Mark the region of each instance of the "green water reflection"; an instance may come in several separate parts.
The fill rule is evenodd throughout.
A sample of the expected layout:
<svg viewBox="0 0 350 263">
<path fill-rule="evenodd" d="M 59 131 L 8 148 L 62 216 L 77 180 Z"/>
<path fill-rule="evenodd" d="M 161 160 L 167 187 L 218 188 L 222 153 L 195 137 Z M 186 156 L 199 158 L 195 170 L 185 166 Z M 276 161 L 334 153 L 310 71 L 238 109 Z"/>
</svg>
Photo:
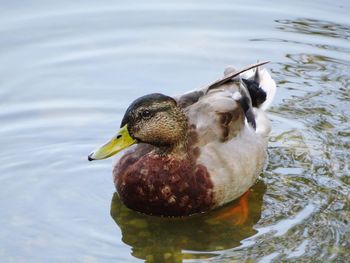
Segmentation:
<svg viewBox="0 0 350 263">
<path fill-rule="evenodd" d="M 242 240 L 253 235 L 257 232 L 254 228 L 254 224 L 260 219 L 262 210 L 263 196 L 266 190 L 266 185 L 260 180 L 255 186 L 251 188 L 247 200 L 248 209 L 246 214 L 242 209 L 242 202 L 236 201 L 222 208 L 216 210 L 209 213 L 185 218 L 164 218 L 144 215 L 133 211 L 124 206 L 115 192 L 111 205 L 111 216 L 120 228 L 122 232 L 122 241 L 126 244 L 132 247 L 132 255 L 138 258 L 147 260 L 145 262 L 182 262 L 183 259 L 208 258 L 220 254 L 220 250 L 231 249 L 238 246 Z"/>
<path fill-rule="evenodd" d="M 1 1 L 1 6 L 0 67 L 0 191 L 0 262 L 180 262 L 185 260 L 203 262 L 347 262 L 350 257 L 350 27 L 349 19 L 350 1 L 272 1 L 266 2 L 226 1 L 131 1 L 43 1 Z M 208 83 L 219 77 L 226 65 L 243 66 L 258 60 L 271 60 L 267 68 L 277 82 L 278 92 L 268 114 L 273 126 L 268 149 L 269 161 L 261 179 L 250 194 L 248 216 L 244 224 L 238 225 L 237 202 L 209 214 L 183 219 L 171 219 L 146 216 L 130 211 L 121 204 L 117 196 L 113 196 L 111 213 L 117 224 L 107 215 L 114 187 L 111 181 L 111 160 L 91 164 L 85 159 L 88 153 L 115 130 L 130 102 L 144 94 L 158 92 L 170 95 L 179 94 Z"/>
</svg>

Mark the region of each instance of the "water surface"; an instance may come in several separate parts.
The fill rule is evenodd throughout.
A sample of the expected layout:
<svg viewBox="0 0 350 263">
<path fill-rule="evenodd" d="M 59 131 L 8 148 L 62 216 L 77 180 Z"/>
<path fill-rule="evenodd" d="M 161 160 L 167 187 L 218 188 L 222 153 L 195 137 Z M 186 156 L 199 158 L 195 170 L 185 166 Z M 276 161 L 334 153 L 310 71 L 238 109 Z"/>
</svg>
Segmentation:
<svg viewBox="0 0 350 263">
<path fill-rule="evenodd" d="M 178 1 L 173 3 L 161 1 L 135 1 L 128 3 L 117 1 L 1 1 L 0 18 L 0 183 L 0 258 L 2 262 L 158 262 L 235 262 L 300 262 L 346 262 L 350 256 L 350 204 L 349 200 L 350 104 L 350 26 L 348 16 L 350 8 L 348 1 L 299 1 L 262 3 L 254 0 L 249 2 L 243 1 Z M 133 212 L 124 207 L 114 192 L 111 176 L 112 160 L 91 163 L 87 162 L 87 154 L 116 131 L 126 108 L 133 99 L 147 93 L 158 92 L 173 95 L 205 85 L 220 77 L 226 65 L 243 66 L 257 61 L 270 60 L 269 68 L 278 85 L 277 97 L 269 113 L 273 126 L 269 149 L 269 164 L 248 197 L 249 210 L 244 222 L 231 211 L 241 209 L 238 202 L 208 214 L 186 219 L 171 219 L 150 217 Z"/>
</svg>

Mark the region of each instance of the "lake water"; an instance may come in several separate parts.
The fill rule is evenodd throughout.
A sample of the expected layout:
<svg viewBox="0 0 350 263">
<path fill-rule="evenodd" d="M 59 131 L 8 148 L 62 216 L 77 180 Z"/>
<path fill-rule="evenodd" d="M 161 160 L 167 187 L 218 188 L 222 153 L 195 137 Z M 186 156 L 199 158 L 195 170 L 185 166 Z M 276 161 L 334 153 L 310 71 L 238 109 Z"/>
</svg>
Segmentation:
<svg viewBox="0 0 350 263">
<path fill-rule="evenodd" d="M 214 1 L 131 1 L 4 1 L 0 3 L 0 224 L 0 262 L 7 262 L 255 262 L 347 262 L 350 257 L 350 121 L 350 1 Z M 241 224 L 223 208 L 208 214 L 184 219 L 157 218 L 138 214 L 125 208 L 116 197 L 111 175 L 113 159 L 91 163 L 87 161 L 88 153 L 111 136 L 118 128 L 125 109 L 134 98 L 155 91 L 173 95 L 205 85 L 220 77 L 226 65 L 243 66 L 258 61 L 271 60 L 267 66 L 278 84 L 277 98 L 269 112 L 273 127 L 269 148 L 269 164 L 257 183 L 250 191 L 248 218 Z"/>
</svg>

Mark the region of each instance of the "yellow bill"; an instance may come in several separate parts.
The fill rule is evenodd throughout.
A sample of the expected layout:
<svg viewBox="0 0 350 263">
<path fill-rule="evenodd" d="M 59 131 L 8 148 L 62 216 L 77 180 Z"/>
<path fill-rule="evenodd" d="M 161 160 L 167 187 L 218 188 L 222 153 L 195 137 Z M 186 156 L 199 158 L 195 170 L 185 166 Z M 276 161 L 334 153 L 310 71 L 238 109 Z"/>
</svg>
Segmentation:
<svg viewBox="0 0 350 263">
<path fill-rule="evenodd" d="M 132 145 L 136 142 L 130 135 L 127 128 L 127 125 L 124 125 L 119 131 L 112 139 L 102 146 L 91 153 L 88 157 L 88 161 L 104 159 L 109 157 Z"/>
</svg>

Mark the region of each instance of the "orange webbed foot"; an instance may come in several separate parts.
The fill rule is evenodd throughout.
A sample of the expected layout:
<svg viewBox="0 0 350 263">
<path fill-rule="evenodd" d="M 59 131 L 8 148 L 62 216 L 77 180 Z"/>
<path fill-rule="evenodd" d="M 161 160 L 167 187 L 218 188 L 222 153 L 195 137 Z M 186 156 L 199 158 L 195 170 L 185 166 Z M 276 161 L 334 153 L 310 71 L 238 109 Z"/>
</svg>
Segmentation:
<svg viewBox="0 0 350 263">
<path fill-rule="evenodd" d="M 244 224 L 248 217 L 249 213 L 248 196 L 249 198 L 250 189 L 242 195 L 238 200 L 237 203 L 231 205 L 231 206 L 227 207 L 220 211 L 218 215 L 214 219 L 221 220 L 230 221 L 235 225 L 240 225 Z"/>
</svg>

